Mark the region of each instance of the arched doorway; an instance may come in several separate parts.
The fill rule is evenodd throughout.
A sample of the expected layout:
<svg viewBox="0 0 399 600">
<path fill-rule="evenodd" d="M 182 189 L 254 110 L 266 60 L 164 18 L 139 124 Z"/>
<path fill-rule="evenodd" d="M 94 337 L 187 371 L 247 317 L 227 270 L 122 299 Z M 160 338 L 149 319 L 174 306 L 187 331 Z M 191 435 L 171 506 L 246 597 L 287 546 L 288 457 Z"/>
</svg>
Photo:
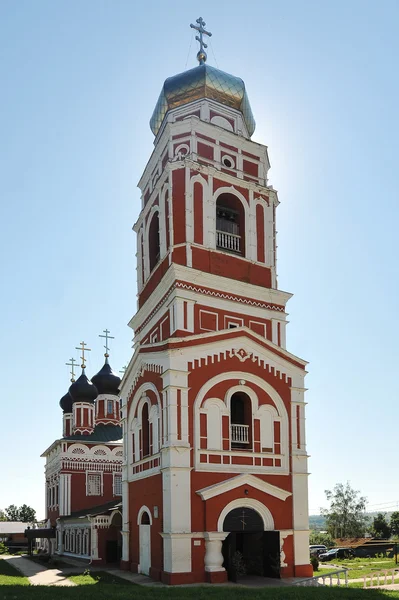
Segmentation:
<svg viewBox="0 0 399 600">
<path fill-rule="evenodd" d="M 113 515 L 111 519 L 111 523 L 107 532 L 106 545 L 106 563 L 116 563 L 121 560 L 122 552 L 122 538 L 121 534 L 122 526 L 122 516 L 120 512 L 116 511 Z"/>
<path fill-rule="evenodd" d="M 224 566 L 228 574 L 229 580 L 237 582 L 243 576 L 259 576 L 280 578 L 280 543 L 278 531 L 265 531 L 263 518 L 255 509 L 247 506 L 234 508 L 225 516 L 223 524 L 223 531 L 230 532 L 224 541 L 222 550 L 224 559 Z"/>
<path fill-rule="evenodd" d="M 139 522 L 139 558 L 140 564 L 139 569 L 140 573 L 145 575 L 149 575 L 151 564 L 151 519 L 149 514 L 145 509 L 141 514 Z"/>
</svg>

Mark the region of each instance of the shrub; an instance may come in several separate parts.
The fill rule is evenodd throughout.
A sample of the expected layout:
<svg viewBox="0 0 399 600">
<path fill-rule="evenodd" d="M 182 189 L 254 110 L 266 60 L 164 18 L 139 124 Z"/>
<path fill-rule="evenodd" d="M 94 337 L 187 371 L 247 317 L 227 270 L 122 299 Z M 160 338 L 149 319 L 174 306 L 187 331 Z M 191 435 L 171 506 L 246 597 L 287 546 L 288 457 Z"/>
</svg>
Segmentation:
<svg viewBox="0 0 399 600">
<path fill-rule="evenodd" d="M 314 555 L 310 557 L 310 562 L 313 568 L 313 571 L 318 571 L 319 569 L 319 561 L 317 556 Z"/>
<path fill-rule="evenodd" d="M 2 542 L 0 542 L 0 554 L 6 554 L 8 553 L 8 549 L 6 545 Z"/>
</svg>

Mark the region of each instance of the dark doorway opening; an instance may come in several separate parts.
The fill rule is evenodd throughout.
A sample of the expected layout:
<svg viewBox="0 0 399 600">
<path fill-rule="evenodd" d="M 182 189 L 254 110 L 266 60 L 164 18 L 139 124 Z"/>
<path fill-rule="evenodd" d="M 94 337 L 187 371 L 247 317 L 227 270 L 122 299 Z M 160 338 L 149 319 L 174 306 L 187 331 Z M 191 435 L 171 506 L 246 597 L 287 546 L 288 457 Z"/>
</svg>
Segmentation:
<svg viewBox="0 0 399 600">
<path fill-rule="evenodd" d="M 255 510 L 248 508 L 239 508 L 231 511 L 225 518 L 223 529 L 230 532 L 224 541 L 222 549 L 224 560 L 223 565 L 227 571 L 229 580 L 236 582 L 241 578 L 249 576 L 259 576 L 275 578 L 280 578 L 280 537 L 278 531 L 263 531 L 263 519 Z"/>
<path fill-rule="evenodd" d="M 106 545 L 106 563 L 117 563 L 120 559 L 118 545 L 118 541 L 116 540 L 107 540 Z"/>
</svg>

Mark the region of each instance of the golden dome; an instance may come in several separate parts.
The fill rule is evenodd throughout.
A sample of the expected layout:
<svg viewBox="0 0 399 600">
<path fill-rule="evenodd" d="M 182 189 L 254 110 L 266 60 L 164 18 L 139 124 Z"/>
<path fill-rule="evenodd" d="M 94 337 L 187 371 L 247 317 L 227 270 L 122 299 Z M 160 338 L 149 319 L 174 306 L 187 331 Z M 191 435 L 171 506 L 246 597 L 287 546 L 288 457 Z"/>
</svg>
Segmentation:
<svg viewBox="0 0 399 600">
<path fill-rule="evenodd" d="M 194 68 L 172 77 L 166 79 L 150 122 L 152 133 L 157 134 L 168 111 L 177 107 L 185 105 L 199 99 L 208 98 L 235 109 L 241 112 L 247 127 L 250 137 L 255 129 L 255 122 L 249 102 L 244 83 L 240 78 L 230 75 L 206 64 L 202 64 Z"/>
</svg>

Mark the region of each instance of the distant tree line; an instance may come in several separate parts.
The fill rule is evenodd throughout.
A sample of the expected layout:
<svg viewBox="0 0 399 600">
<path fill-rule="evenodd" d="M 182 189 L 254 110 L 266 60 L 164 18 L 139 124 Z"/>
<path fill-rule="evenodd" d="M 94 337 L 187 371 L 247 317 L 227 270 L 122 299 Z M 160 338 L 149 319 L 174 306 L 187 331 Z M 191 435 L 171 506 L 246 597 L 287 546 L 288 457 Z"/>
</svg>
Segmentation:
<svg viewBox="0 0 399 600">
<path fill-rule="evenodd" d="M 325 494 L 331 505 L 328 509 L 321 509 L 321 515 L 324 519 L 327 533 L 313 532 L 310 544 L 324 544 L 330 547 L 334 545 L 333 540 L 339 538 L 353 538 L 364 537 L 366 533 L 377 539 L 388 539 L 399 535 L 399 511 L 392 512 L 389 521 L 386 513 L 379 513 L 371 519 L 366 512 L 366 498 L 360 495 L 359 491 L 353 489 L 348 481 L 346 484 L 337 483 L 332 490 L 326 490 Z"/>
<path fill-rule="evenodd" d="M 34 509 L 24 503 L 22 506 L 18 507 L 15 505 L 11 505 L 4 509 L 5 510 L 0 509 L 0 521 L 16 521 L 28 523 L 36 521 L 36 513 Z"/>
</svg>

